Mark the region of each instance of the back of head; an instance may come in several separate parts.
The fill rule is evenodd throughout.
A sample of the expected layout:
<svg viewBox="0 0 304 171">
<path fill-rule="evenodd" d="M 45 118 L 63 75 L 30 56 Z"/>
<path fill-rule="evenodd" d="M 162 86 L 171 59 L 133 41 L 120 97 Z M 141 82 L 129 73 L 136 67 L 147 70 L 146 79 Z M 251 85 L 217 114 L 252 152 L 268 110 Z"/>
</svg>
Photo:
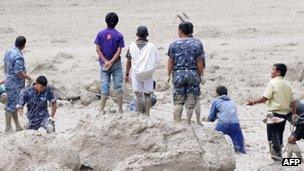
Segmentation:
<svg viewBox="0 0 304 171">
<path fill-rule="evenodd" d="M 111 28 L 115 28 L 115 27 L 117 24 L 119 20 L 118 15 L 116 13 L 112 12 L 111 12 L 107 14 L 105 19 L 105 23 L 106 22 L 108 27 Z"/>
<path fill-rule="evenodd" d="M 44 76 L 39 76 L 38 78 L 37 76 L 36 83 L 37 83 L 45 87 L 46 85 L 47 87 L 48 82 L 47 78 Z"/>
<path fill-rule="evenodd" d="M 20 49 L 24 47 L 26 43 L 26 38 L 23 36 L 18 36 L 15 41 L 15 46 Z"/>
<path fill-rule="evenodd" d="M 147 37 L 149 35 L 148 30 L 149 29 L 145 26 L 139 26 L 137 29 L 137 35 L 139 38 L 143 38 L 143 39 Z"/>
<path fill-rule="evenodd" d="M 277 63 L 272 66 L 276 67 L 276 70 L 280 71 L 280 74 L 283 78 L 286 74 L 287 70 L 287 66 L 283 63 Z"/>
<path fill-rule="evenodd" d="M 193 30 L 193 24 L 190 22 L 184 22 L 179 25 L 179 30 L 186 35 L 188 35 L 192 36 Z"/>
<path fill-rule="evenodd" d="M 224 86 L 217 86 L 216 91 L 216 93 L 220 96 L 224 95 L 228 95 L 228 91 L 226 87 Z"/>
</svg>

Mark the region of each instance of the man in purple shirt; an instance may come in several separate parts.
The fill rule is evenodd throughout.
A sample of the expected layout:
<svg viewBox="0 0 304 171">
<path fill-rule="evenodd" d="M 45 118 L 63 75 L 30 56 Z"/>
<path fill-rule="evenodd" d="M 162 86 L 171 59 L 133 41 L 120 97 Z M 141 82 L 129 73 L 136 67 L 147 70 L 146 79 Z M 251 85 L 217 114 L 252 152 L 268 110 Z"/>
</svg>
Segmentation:
<svg viewBox="0 0 304 171">
<path fill-rule="evenodd" d="M 117 97 L 118 108 L 118 112 L 122 113 L 122 99 L 123 91 L 122 87 L 123 83 L 123 76 L 120 56 L 122 48 L 124 47 L 124 40 L 122 34 L 115 29 L 115 27 L 119 20 L 117 14 L 113 12 L 109 12 L 106 16 L 105 20 L 107 24 L 107 28 L 99 32 L 95 40 L 96 47 L 96 51 L 99 57 L 99 61 L 101 68 L 101 106 L 100 110 L 102 114 L 106 114 L 104 108 L 110 92 L 111 74 L 113 79 L 114 85 L 114 90 L 116 91 Z"/>
</svg>

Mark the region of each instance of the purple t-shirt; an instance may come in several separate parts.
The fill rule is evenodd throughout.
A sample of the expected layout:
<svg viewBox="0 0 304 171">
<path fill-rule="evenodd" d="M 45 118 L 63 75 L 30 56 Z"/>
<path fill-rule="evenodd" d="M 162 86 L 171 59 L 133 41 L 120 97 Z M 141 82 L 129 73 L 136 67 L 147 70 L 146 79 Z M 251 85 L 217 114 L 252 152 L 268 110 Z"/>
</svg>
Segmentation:
<svg viewBox="0 0 304 171">
<path fill-rule="evenodd" d="M 101 47 L 101 51 L 107 60 L 111 60 L 116 52 L 118 48 L 118 47 L 123 48 L 124 46 L 124 39 L 122 34 L 115 29 L 110 28 L 106 28 L 98 33 L 98 35 L 97 35 L 94 43 L 99 45 Z M 101 65 L 104 63 L 99 57 L 99 61 Z"/>
</svg>

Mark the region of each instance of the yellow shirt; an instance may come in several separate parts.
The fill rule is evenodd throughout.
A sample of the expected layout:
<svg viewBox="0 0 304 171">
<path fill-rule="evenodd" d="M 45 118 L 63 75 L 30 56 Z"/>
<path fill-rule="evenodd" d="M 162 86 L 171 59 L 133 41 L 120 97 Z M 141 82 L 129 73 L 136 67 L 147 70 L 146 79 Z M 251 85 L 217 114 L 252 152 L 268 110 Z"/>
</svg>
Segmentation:
<svg viewBox="0 0 304 171">
<path fill-rule="evenodd" d="M 291 111 L 290 107 L 290 103 L 295 100 L 294 99 L 293 94 L 290 83 L 287 81 L 283 79 L 284 78 L 280 76 L 272 79 L 270 81 L 265 91 L 263 96 L 267 98 L 268 100 L 266 103 L 266 107 L 268 111 L 271 111 L 279 114 L 283 114 L 285 115 Z"/>
</svg>

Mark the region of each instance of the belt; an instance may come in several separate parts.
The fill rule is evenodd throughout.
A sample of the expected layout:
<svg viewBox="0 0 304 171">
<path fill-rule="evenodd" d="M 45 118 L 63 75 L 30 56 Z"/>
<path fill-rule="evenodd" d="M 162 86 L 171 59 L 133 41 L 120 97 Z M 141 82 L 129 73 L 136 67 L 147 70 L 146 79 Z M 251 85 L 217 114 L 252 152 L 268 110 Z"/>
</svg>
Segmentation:
<svg viewBox="0 0 304 171">
<path fill-rule="evenodd" d="M 195 68 L 184 68 L 180 69 L 174 69 L 174 71 L 185 70 L 183 71 L 194 70 L 198 70 Z"/>
</svg>

